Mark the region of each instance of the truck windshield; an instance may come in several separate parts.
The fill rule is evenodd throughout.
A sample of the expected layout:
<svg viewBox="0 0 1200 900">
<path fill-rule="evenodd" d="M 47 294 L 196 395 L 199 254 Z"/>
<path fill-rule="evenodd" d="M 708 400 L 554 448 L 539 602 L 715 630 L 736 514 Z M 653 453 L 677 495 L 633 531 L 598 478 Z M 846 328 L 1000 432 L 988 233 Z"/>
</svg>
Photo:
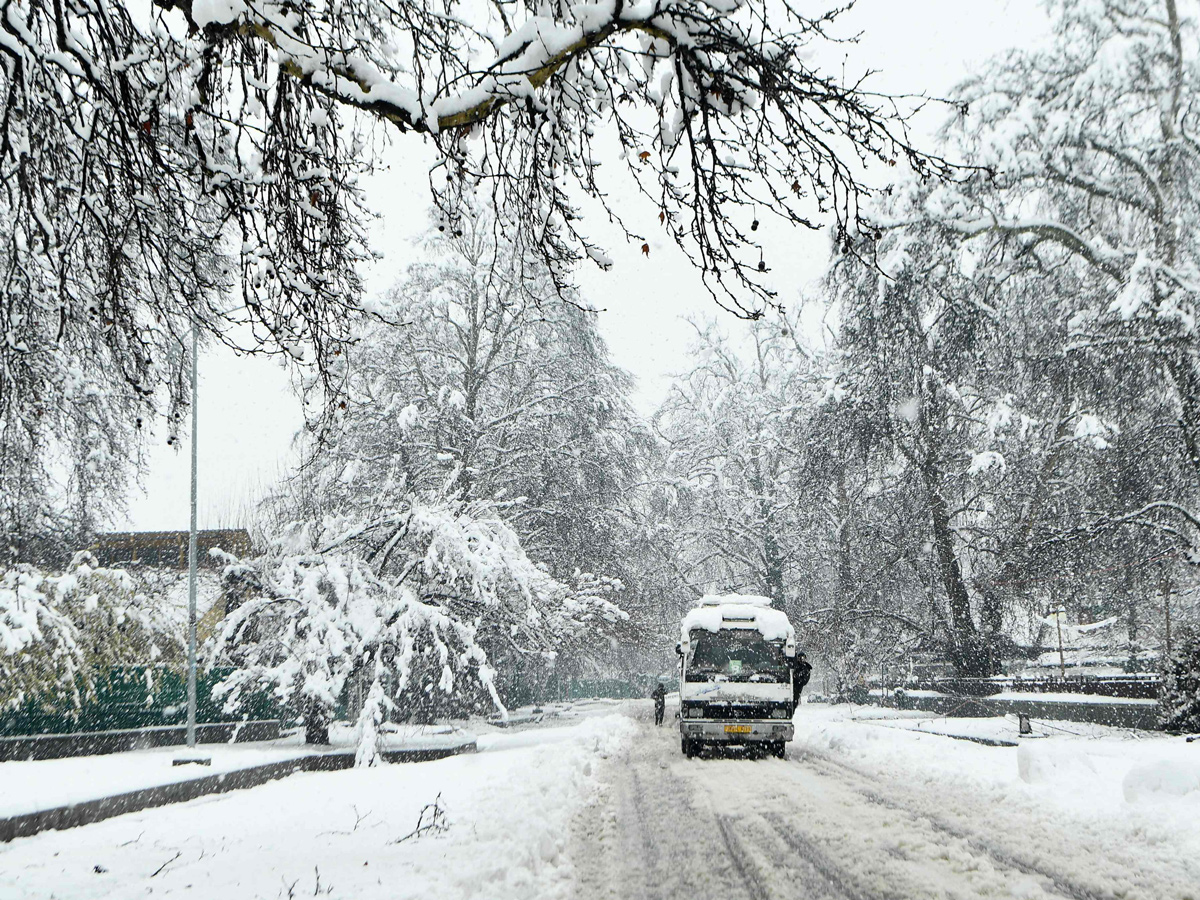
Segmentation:
<svg viewBox="0 0 1200 900">
<path fill-rule="evenodd" d="M 687 669 L 686 680 L 690 682 L 721 681 L 787 683 L 789 672 L 779 644 L 766 641 L 756 629 L 714 631 L 698 630 L 691 633 L 692 654 Z"/>
</svg>

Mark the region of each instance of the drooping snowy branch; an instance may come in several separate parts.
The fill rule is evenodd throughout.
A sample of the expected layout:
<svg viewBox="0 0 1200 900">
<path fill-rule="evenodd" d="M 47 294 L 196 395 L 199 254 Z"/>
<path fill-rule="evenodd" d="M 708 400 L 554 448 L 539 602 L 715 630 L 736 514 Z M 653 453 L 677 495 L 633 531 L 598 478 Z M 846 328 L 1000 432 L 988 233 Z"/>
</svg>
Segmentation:
<svg viewBox="0 0 1200 900">
<path fill-rule="evenodd" d="M 80 553 L 63 574 L 52 574 L 27 564 L 0 571 L 0 709 L 30 704 L 74 712 L 93 689 L 95 675 L 113 666 L 177 664 L 182 641 L 182 623 L 160 595 L 145 593 L 136 579 L 124 570 L 101 568 L 90 554 Z"/>
<path fill-rule="evenodd" d="M 374 519 L 330 518 L 320 523 L 297 523 L 278 535 L 272 551 L 260 559 L 227 565 L 225 579 L 231 610 L 210 651 L 210 660 L 231 663 L 236 669 L 219 690 L 233 706 L 245 692 L 268 685 L 279 700 L 295 705 L 304 715 L 309 741 L 325 743 L 334 708 L 353 678 L 367 691 L 356 722 L 360 765 L 375 762 L 380 723 L 396 715 L 424 720 L 446 709 L 473 709 L 484 701 L 504 713 L 487 647 L 504 640 L 528 653 L 551 654 L 560 642 L 595 619 L 618 620 L 626 615 L 598 591 L 575 591 L 551 579 L 527 558 L 513 532 L 483 506 L 414 499 L 408 507 Z"/>
</svg>

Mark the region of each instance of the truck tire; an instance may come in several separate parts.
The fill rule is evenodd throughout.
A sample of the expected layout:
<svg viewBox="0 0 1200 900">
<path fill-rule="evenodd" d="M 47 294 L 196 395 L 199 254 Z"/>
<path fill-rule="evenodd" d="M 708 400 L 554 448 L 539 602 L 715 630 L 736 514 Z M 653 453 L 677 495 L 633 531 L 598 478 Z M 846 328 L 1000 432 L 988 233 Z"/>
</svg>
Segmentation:
<svg viewBox="0 0 1200 900">
<path fill-rule="evenodd" d="M 783 760 L 786 756 L 786 742 L 782 741 L 777 741 L 771 743 L 770 752 L 776 757 Z"/>
<path fill-rule="evenodd" d="M 695 743 L 687 738 L 683 738 L 681 742 L 681 748 L 685 758 L 690 759 L 695 757 L 697 750 Z"/>
</svg>

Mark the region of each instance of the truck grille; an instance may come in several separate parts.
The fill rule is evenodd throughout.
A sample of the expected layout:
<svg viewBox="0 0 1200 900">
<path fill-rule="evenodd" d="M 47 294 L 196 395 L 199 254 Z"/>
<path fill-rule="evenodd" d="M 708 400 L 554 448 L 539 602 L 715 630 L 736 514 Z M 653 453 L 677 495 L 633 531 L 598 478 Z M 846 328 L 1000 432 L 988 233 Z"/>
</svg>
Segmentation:
<svg viewBox="0 0 1200 900">
<path fill-rule="evenodd" d="M 761 719 L 769 717 L 772 706 L 768 705 L 745 705 L 718 703 L 708 703 L 702 705 L 702 718 L 724 720 L 733 719 Z"/>
</svg>

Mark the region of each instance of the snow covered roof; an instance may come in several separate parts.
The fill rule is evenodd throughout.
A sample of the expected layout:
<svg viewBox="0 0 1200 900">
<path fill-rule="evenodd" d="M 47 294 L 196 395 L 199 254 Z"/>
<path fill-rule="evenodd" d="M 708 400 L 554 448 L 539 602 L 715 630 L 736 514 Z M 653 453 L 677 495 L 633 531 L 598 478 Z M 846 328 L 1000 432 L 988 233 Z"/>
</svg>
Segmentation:
<svg viewBox="0 0 1200 900">
<path fill-rule="evenodd" d="M 793 627 L 783 612 L 761 604 L 739 602 L 725 603 L 701 605 L 687 613 L 682 622 L 682 640 L 688 640 L 691 631 L 697 628 L 715 632 L 724 628 L 757 629 L 765 640 L 794 640 L 795 634 Z"/>
</svg>

